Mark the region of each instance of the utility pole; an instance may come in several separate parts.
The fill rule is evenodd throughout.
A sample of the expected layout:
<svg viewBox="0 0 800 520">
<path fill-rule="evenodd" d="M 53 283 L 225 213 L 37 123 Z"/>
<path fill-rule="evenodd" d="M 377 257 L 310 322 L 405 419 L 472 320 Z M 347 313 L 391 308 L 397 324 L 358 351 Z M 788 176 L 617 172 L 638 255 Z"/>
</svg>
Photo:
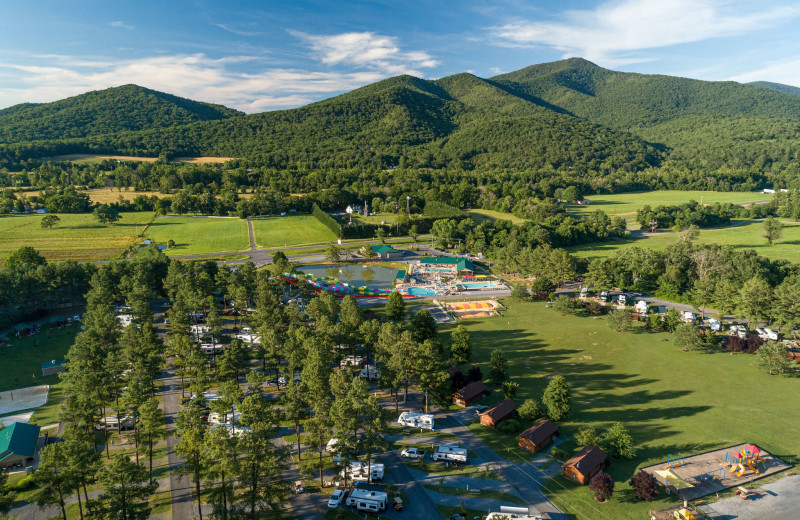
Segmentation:
<svg viewBox="0 0 800 520">
<path fill-rule="evenodd" d="M 410 196 L 408 196 L 406 197 L 407 201 L 407 213 L 409 217 L 411 216 L 410 211 Z"/>
</svg>

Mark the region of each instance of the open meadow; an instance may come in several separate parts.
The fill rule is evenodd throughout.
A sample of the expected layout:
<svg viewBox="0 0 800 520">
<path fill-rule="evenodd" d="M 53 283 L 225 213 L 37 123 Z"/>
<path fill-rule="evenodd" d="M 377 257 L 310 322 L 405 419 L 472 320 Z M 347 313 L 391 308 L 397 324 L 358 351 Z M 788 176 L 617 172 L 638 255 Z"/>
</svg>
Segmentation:
<svg viewBox="0 0 800 520">
<path fill-rule="evenodd" d="M 754 357 L 744 354 L 685 352 L 676 347 L 670 333 L 650 333 L 639 327 L 632 333 L 617 333 L 609 327 L 606 318 L 563 316 L 541 303 L 506 302 L 509 307 L 501 317 L 465 320 L 459 322 L 469 331 L 472 342 L 472 359 L 488 377 L 490 353 L 498 347 L 507 355 L 510 380 L 520 383 L 517 403 L 529 398 L 540 400 L 550 376 L 563 375 L 571 388 L 573 409 L 568 420 L 560 424 L 562 437 L 572 437 L 580 426 L 591 426 L 601 432 L 616 420 L 624 422 L 633 436 L 638 452 L 633 460 L 613 460 L 607 470 L 616 482 L 614 498 L 606 504 L 596 504 L 588 487 L 575 485 L 560 477 L 546 482 L 547 493 L 556 504 L 579 520 L 646 518 L 649 509 L 658 509 L 670 503 L 663 493 L 659 502 L 635 503 L 628 482 L 637 468 L 666 461 L 669 454 L 689 455 L 744 442 L 755 443 L 787 461 L 796 460 L 800 453 L 800 437 L 788 433 L 800 428 L 800 411 L 793 400 L 779 397 L 794 395 L 800 390 L 800 378 L 769 376 L 756 366 Z M 516 444 L 514 436 L 478 426 L 474 431 L 497 450 Z M 492 404 L 502 399 L 502 390 L 497 389 L 479 404 Z M 454 325 L 440 327 L 445 343 Z M 513 453 L 500 454 L 514 458 Z"/>
<path fill-rule="evenodd" d="M 314 217 L 310 215 L 291 215 L 282 217 L 271 217 L 251 218 L 254 232 L 256 245 L 260 248 L 279 248 L 294 245 L 332 242 L 336 242 L 337 237 Z"/>
<path fill-rule="evenodd" d="M 197 217 L 183 216 L 177 217 L 170 216 L 166 217 L 158 217 L 147 229 L 144 236 L 159 244 L 166 244 L 170 240 L 175 241 L 175 247 L 165 252 L 169 256 L 178 255 L 236 251 L 249 249 L 248 227 L 246 221 L 237 218 Z"/>
<path fill-rule="evenodd" d="M 754 221 L 722 229 L 701 230 L 697 243 L 715 243 L 721 245 L 729 245 L 737 249 L 754 249 L 758 254 L 766 257 L 796 261 L 800 260 L 800 223 L 784 222 L 783 237 L 770 247 L 763 235 L 763 221 Z M 570 253 L 579 257 L 592 258 L 612 256 L 617 250 L 633 247 L 644 247 L 656 250 L 662 250 L 679 240 L 679 233 L 666 232 L 639 238 L 629 238 L 590 243 L 573 246 L 566 248 Z"/>
<path fill-rule="evenodd" d="M 23 246 L 32 246 L 49 260 L 97 261 L 113 258 L 122 253 L 135 239 L 152 217 L 152 213 L 122 213 L 122 219 L 113 225 L 100 224 L 91 214 L 59 214 L 60 222 L 51 229 L 41 228 L 41 221 L 44 215 L 0 215 L 0 261 L 4 261 L 8 254 Z"/>
<path fill-rule="evenodd" d="M 517 225 L 523 224 L 526 220 L 516 216 L 511 213 L 506 213 L 492 210 L 478 209 L 472 209 L 467 211 L 468 215 L 479 224 L 485 220 L 489 220 L 493 221 L 498 220 L 508 220 Z"/>
<path fill-rule="evenodd" d="M 658 190 L 660 191 L 641 192 L 595 195 L 587 195 L 586 198 L 592 202 L 588 205 L 572 205 L 568 206 L 568 212 L 574 215 L 590 215 L 593 211 L 600 209 L 610 215 L 629 216 L 634 216 L 636 211 L 647 205 L 654 207 L 661 205 L 679 205 L 694 200 L 701 202 L 705 205 L 712 205 L 716 203 L 730 203 L 737 204 L 768 201 L 772 199 L 772 195 L 755 192 L 726 192 L 704 191 Z"/>
<path fill-rule="evenodd" d="M 98 164 L 107 160 L 116 160 L 122 162 L 144 162 L 153 163 L 159 160 L 157 157 L 146 157 L 96 154 L 70 154 L 43 158 L 52 161 L 67 161 L 79 164 Z M 231 157 L 179 157 L 169 161 L 175 163 L 198 164 L 220 164 L 232 159 Z"/>
</svg>

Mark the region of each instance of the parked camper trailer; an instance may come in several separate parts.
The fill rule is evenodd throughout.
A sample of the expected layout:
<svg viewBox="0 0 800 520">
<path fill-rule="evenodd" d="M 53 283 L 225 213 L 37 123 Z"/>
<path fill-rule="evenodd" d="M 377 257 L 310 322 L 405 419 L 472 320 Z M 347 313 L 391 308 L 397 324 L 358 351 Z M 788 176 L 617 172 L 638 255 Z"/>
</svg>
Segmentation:
<svg viewBox="0 0 800 520">
<path fill-rule="evenodd" d="M 711 317 L 708 321 L 710 330 L 715 331 L 720 331 L 722 327 L 721 321 L 717 319 Z"/>
<path fill-rule="evenodd" d="M 361 356 L 349 355 L 344 357 L 341 361 L 340 366 L 344 367 L 349 366 L 361 366 L 364 361 Z"/>
<path fill-rule="evenodd" d="M 388 501 L 388 493 L 385 492 L 384 486 L 374 485 L 369 485 L 359 482 L 346 499 L 345 506 L 354 507 L 359 511 L 372 512 L 379 512 L 386 509 Z"/>
<path fill-rule="evenodd" d="M 128 415 L 118 417 L 116 416 L 107 416 L 100 419 L 97 426 L 97 429 L 102 430 L 129 430 L 134 428 L 134 418 Z"/>
<path fill-rule="evenodd" d="M 418 428 L 433 431 L 434 427 L 434 416 L 431 414 L 425 414 L 413 412 L 402 412 L 398 419 L 399 426 Z"/>
<path fill-rule="evenodd" d="M 681 316 L 682 321 L 689 324 L 694 324 L 696 321 L 696 314 L 692 312 L 688 311 L 684 311 Z"/>
<path fill-rule="evenodd" d="M 204 354 L 208 355 L 221 354 L 223 351 L 223 345 L 218 343 L 213 344 L 211 343 L 201 343 L 200 347 Z"/>
<path fill-rule="evenodd" d="M 373 482 L 383 480 L 385 468 L 384 464 L 372 462 L 371 465 L 364 462 L 356 461 L 348 463 L 350 464 L 340 471 L 340 477 L 349 479 L 355 481 Z"/>
<path fill-rule="evenodd" d="M 619 295 L 618 296 L 618 305 L 622 305 L 622 306 L 626 305 L 627 300 L 627 296 L 625 294 L 621 294 Z"/>
<path fill-rule="evenodd" d="M 373 365 L 367 365 L 359 372 L 358 376 L 363 379 L 374 380 L 380 379 L 380 373 Z"/>
<path fill-rule="evenodd" d="M 605 302 L 609 301 L 608 300 L 608 291 L 604 291 L 606 290 L 600 292 L 600 301 Z"/>
<path fill-rule="evenodd" d="M 456 446 L 448 445 L 440 445 L 432 455 L 434 461 L 452 462 L 458 464 L 466 464 L 468 461 L 466 448 L 460 448 Z"/>
</svg>

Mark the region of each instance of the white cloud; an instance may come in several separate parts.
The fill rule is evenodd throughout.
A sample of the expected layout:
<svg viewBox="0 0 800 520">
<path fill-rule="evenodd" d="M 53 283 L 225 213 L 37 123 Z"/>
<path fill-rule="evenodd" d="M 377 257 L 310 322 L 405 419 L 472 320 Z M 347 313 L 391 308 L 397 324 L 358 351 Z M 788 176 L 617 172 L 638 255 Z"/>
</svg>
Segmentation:
<svg viewBox="0 0 800 520">
<path fill-rule="evenodd" d="M 215 26 L 225 31 L 239 36 L 250 37 L 258 36 L 264 33 L 252 31 L 248 31 L 237 29 L 228 25 L 220 23 L 212 23 L 211 25 Z"/>
<path fill-rule="evenodd" d="M 404 51 L 400 49 L 397 37 L 379 35 L 372 32 L 353 32 L 330 35 L 312 35 L 291 30 L 290 33 L 304 41 L 315 53 L 318 60 L 325 64 L 333 66 L 344 65 L 373 70 L 392 75 L 405 74 L 424 76 L 418 69 L 436 67 L 439 63 L 427 53 L 422 51 Z"/>
<path fill-rule="evenodd" d="M 757 81 L 768 81 L 786 84 L 796 86 L 800 86 L 800 56 L 796 56 L 786 60 L 767 63 L 764 67 L 730 78 L 743 83 Z"/>
<path fill-rule="evenodd" d="M 577 55 L 609 65 L 634 63 L 649 60 L 640 56 L 629 56 L 631 52 L 742 34 L 797 16 L 800 11 L 795 6 L 744 11 L 746 5 L 716 0 L 623 0 L 605 3 L 592 10 L 573 10 L 564 12 L 558 21 L 541 21 L 519 20 L 491 28 L 490 32 L 498 44 L 523 47 L 540 46 L 552 47 L 569 55 Z"/>
<path fill-rule="evenodd" d="M 306 104 L 325 95 L 353 89 L 386 77 L 378 71 L 344 72 L 318 72 L 299 69 L 269 68 L 253 73 L 245 73 L 231 70 L 229 65 L 259 60 L 254 56 L 232 56 L 219 59 L 210 58 L 202 54 L 187 55 L 169 55 L 128 60 L 76 57 L 53 55 L 30 57 L 23 63 L 0 62 L 0 76 L 14 79 L 0 87 L 0 106 L 7 106 L 23 102 L 48 102 L 86 92 L 130 83 L 196 100 L 218 103 L 248 112 L 291 107 Z"/>
<path fill-rule="evenodd" d="M 132 30 L 135 28 L 134 27 L 121 21 L 113 21 L 109 23 L 109 26 L 117 28 L 123 28 L 128 30 Z"/>
<path fill-rule="evenodd" d="M 487 70 L 494 75 L 499 75 L 503 73 L 503 70 L 499 67 L 491 67 Z"/>
</svg>

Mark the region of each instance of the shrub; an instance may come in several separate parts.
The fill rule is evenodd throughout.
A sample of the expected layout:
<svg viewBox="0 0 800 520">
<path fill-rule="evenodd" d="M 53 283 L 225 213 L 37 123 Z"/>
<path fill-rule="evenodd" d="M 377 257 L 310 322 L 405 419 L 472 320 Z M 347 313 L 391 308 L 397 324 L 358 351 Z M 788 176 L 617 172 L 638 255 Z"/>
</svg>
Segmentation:
<svg viewBox="0 0 800 520">
<path fill-rule="evenodd" d="M 559 295 L 554 301 L 552 305 L 553 309 L 562 314 L 568 314 L 573 312 L 574 308 L 573 302 L 568 296 L 564 295 Z"/>
<path fill-rule="evenodd" d="M 571 457 L 571 453 L 561 448 L 557 447 L 553 447 L 550 452 L 551 456 L 559 460 L 565 461 Z"/>
<path fill-rule="evenodd" d="M 634 457 L 636 452 L 633 439 L 625 425 L 620 422 L 616 422 L 603 434 L 600 440 L 600 444 L 603 449 L 613 457 L 617 458 L 622 457 L 630 459 Z"/>
<path fill-rule="evenodd" d="M 511 297 L 519 301 L 524 301 L 528 300 L 532 297 L 528 292 L 527 288 L 522 284 L 518 284 L 513 287 Z"/>
<path fill-rule="evenodd" d="M 22 479 L 11 485 L 8 485 L 8 488 L 13 491 L 24 491 L 32 488 L 35 484 L 34 479 L 34 475 L 32 474 L 24 477 Z"/>
<path fill-rule="evenodd" d="M 524 420 L 533 422 L 543 417 L 543 412 L 538 402 L 534 399 L 526 399 L 518 409 L 518 415 Z"/>
<path fill-rule="evenodd" d="M 502 385 L 504 397 L 508 399 L 514 399 L 516 396 L 520 385 L 517 382 L 505 381 Z"/>
<path fill-rule="evenodd" d="M 480 381 L 484 378 L 481 369 L 476 365 L 472 365 L 468 371 L 467 378 L 469 382 L 475 382 Z"/>
<path fill-rule="evenodd" d="M 587 427 L 583 427 L 578 430 L 574 437 L 574 442 L 583 447 L 588 446 L 595 446 L 599 444 L 599 437 L 596 430 L 593 428 Z"/>
<path fill-rule="evenodd" d="M 509 419 L 504 421 L 497 425 L 496 429 L 502 433 L 511 434 L 515 435 L 523 430 L 522 425 L 518 420 L 514 419 Z"/>
<path fill-rule="evenodd" d="M 550 293 L 556 289 L 556 285 L 550 280 L 542 276 L 535 279 L 531 286 L 531 290 L 537 292 L 543 291 Z"/>
<path fill-rule="evenodd" d="M 629 331 L 632 327 L 632 316 L 627 310 L 614 310 L 609 316 L 609 326 L 617 332 L 624 332 Z"/>
<path fill-rule="evenodd" d="M 600 470 L 590 481 L 589 486 L 590 490 L 594 491 L 594 499 L 598 502 L 604 502 L 609 499 L 610 499 L 613 493 L 614 486 L 614 482 L 610 475 Z"/>
<path fill-rule="evenodd" d="M 657 497 L 659 493 L 659 488 L 658 483 L 654 476 L 642 470 L 641 470 L 633 476 L 630 482 L 631 487 L 634 489 L 634 495 L 637 500 L 644 501 L 651 501 Z"/>
</svg>

